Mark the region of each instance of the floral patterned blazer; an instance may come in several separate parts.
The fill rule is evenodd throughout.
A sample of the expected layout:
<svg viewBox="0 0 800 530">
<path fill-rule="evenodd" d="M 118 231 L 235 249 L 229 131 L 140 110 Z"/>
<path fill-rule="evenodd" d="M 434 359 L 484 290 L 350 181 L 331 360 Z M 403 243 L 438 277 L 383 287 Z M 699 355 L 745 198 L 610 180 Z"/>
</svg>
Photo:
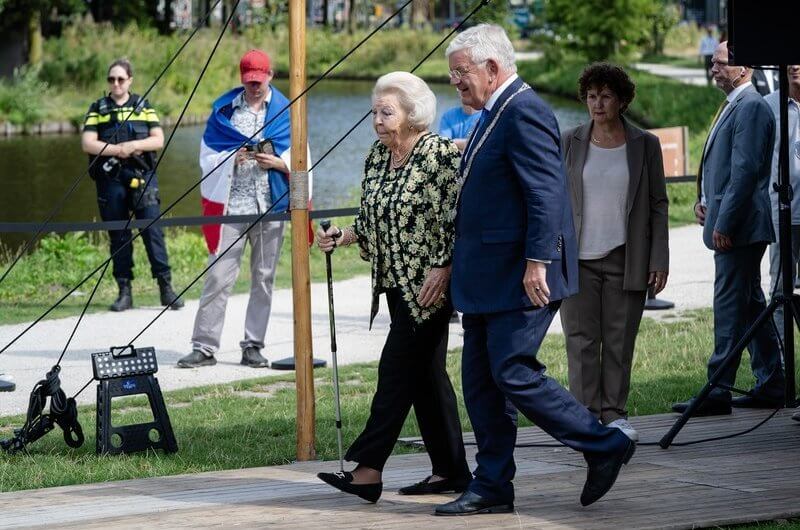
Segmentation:
<svg viewBox="0 0 800 530">
<path fill-rule="evenodd" d="M 451 263 L 454 234 L 452 214 L 457 199 L 460 152 L 452 141 L 429 132 L 417 142 L 406 164 L 398 169 L 391 169 L 389 148 L 379 142 L 374 143 L 367 156 L 361 190 L 361 202 L 354 226 L 362 258 L 372 262 L 372 302 L 370 327 L 378 309 L 378 295 L 388 289 L 398 288 L 415 322 L 421 323 L 441 309 L 446 302 L 445 298 L 426 308 L 419 306 L 417 298 L 429 270 L 433 267 L 445 267 Z"/>
</svg>

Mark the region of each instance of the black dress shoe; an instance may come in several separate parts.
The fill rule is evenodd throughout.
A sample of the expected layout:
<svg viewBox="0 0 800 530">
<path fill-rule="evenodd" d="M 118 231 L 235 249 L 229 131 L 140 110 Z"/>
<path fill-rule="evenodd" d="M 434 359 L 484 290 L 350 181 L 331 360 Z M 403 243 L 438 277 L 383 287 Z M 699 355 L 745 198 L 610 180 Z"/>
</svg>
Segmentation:
<svg viewBox="0 0 800 530">
<path fill-rule="evenodd" d="M 414 495 L 437 494 L 451 492 L 461 493 L 466 490 L 472 478 L 454 479 L 446 478 L 442 480 L 431 482 L 431 475 L 425 479 L 415 484 L 398 489 L 398 493 L 402 495 Z"/>
<path fill-rule="evenodd" d="M 615 482 L 622 466 L 628 463 L 635 451 L 636 443 L 629 439 L 627 445 L 621 450 L 607 456 L 598 457 L 594 456 L 586 458 L 588 464 L 587 477 L 580 499 L 582 505 L 587 506 L 595 502 L 605 495 L 611 488 Z"/>
<path fill-rule="evenodd" d="M 757 395 L 749 396 L 751 395 L 746 395 L 738 397 L 732 399 L 731 406 L 735 408 L 775 409 L 783 407 L 783 400 Z"/>
<path fill-rule="evenodd" d="M 513 502 L 502 502 L 492 501 L 468 490 L 457 499 L 451 502 L 436 507 L 435 511 L 435 515 L 440 516 L 462 516 L 480 514 L 503 513 L 510 513 L 514 511 L 514 507 Z"/>
<path fill-rule="evenodd" d="M 722 415 L 728 415 L 732 412 L 730 403 L 716 399 L 706 398 L 694 412 L 694 417 Z M 689 406 L 689 404 L 695 399 L 693 398 L 686 402 L 681 402 L 673 404 L 672 409 L 675 412 L 682 414 Z"/>
<path fill-rule="evenodd" d="M 349 472 L 337 472 L 335 473 L 317 473 L 318 478 L 330 485 L 346 493 L 352 494 L 370 502 L 375 503 L 380 498 L 382 491 L 382 482 L 366 484 L 353 484 L 353 475 Z"/>
</svg>

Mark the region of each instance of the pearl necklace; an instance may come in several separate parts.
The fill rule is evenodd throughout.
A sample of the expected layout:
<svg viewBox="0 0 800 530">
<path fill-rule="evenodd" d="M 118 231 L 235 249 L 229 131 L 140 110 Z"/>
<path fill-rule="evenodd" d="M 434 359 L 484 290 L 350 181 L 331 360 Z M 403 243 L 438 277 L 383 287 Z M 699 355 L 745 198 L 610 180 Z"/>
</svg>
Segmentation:
<svg viewBox="0 0 800 530">
<path fill-rule="evenodd" d="M 390 164 L 392 169 L 398 169 L 404 166 L 408 160 L 416 144 L 421 137 L 423 133 L 419 133 L 413 140 L 410 146 L 406 152 L 402 156 L 398 158 L 394 151 L 390 151 Z"/>
</svg>

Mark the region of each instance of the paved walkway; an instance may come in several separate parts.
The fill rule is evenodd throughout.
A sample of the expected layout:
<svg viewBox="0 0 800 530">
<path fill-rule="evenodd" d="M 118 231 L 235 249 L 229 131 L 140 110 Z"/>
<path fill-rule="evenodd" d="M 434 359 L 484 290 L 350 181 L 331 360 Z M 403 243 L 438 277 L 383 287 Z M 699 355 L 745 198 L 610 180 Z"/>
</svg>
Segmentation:
<svg viewBox="0 0 800 530">
<path fill-rule="evenodd" d="M 338 462 L 306 462 L 287 465 L 51 488 L 0 494 L 0 528 L 120 529 L 135 528 L 207 528 L 211 527 L 365 529 L 537 528 L 541 529 L 696 528 L 800 516 L 800 493 L 799 424 L 790 420 L 786 409 L 757 430 L 746 435 L 720 441 L 665 450 L 641 444 L 608 496 L 585 509 L 577 502 L 586 474 L 585 464 L 580 454 L 565 448 L 520 448 L 516 449 L 515 513 L 461 518 L 432 517 L 434 506 L 454 499 L 455 495 L 398 496 L 397 489 L 430 474 L 430 461 L 425 453 L 393 456 L 386 465 L 383 497 L 374 505 L 335 490 L 316 479 L 316 472 L 336 470 Z M 767 416 L 769 411 L 736 410 L 732 416 L 693 419 L 678 436 L 677 442 L 733 433 L 751 426 Z M 635 418 L 643 441 L 657 441 L 676 418 L 671 414 Z M 551 438 L 535 427 L 521 429 L 517 443 L 554 443 Z M 465 434 L 468 461 L 474 462 L 475 448 L 471 434 Z"/>
<path fill-rule="evenodd" d="M 707 83 L 704 70 L 700 68 L 679 67 L 667 64 L 643 63 L 635 63 L 634 65 L 637 69 L 646 71 L 653 74 L 662 76 L 672 78 L 687 84 L 705 86 Z"/>
<path fill-rule="evenodd" d="M 163 389 L 168 390 L 250 378 L 278 372 L 268 369 L 252 369 L 239 365 L 240 355 L 238 345 L 242 332 L 247 295 L 231 296 L 217 366 L 191 370 L 175 368 L 175 361 L 190 351 L 190 338 L 198 301 L 188 301 L 183 310 L 166 312 L 137 342 L 136 346 L 152 346 L 156 348 L 160 368 L 157 376 Z M 22 413 L 26 410 L 29 392 L 55 362 L 75 323 L 77 317 L 43 321 L 32 329 L 0 357 L 0 372 L 13 376 L 18 384 L 15 392 L 0 394 L 0 416 Z M 99 313 L 86 316 L 62 364 L 62 384 L 70 396 L 92 378 L 90 354 L 117 345 L 126 344 L 156 315 L 160 308 L 146 307 L 119 313 Z M 339 363 L 344 364 L 377 360 L 388 329 L 388 316 L 384 309 L 377 317 L 372 331 L 367 330 L 370 298 L 368 276 L 335 282 L 335 304 Z M 667 289 L 658 297 L 675 302 L 677 311 L 712 306 L 713 255 L 701 244 L 699 226 L 687 226 L 670 230 L 671 272 Z M 293 323 L 291 290 L 285 289 L 275 291 L 273 312 L 268 331 L 266 355 L 272 360 L 293 356 Z M 326 285 L 314 283 L 312 287 L 312 320 L 314 356 L 330 361 L 330 347 Z M 0 326 L 0 344 L 5 345 L 25 328 L 27 324 Z M 450 347 L 460 347 L 463 342 L 459 324 L 451 324 Z M 93 403 L 96 397 L 91 386 L 79 398 L 80 403 Z M 562 332 L 558 317 L 551 327 L 550 333 Z M 763 266 L 764 284 L 768 289 L 765 259 Z M 652 317 L 661 317 L 664 313 L 647 313 Z"/>
</svg>

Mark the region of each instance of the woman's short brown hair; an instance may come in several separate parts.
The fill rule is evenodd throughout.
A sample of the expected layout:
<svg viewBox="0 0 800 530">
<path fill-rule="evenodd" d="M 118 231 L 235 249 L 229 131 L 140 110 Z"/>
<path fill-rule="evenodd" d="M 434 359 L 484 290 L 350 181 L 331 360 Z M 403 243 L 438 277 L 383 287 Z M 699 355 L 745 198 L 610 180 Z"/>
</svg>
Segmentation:
<svg viewBox="0 0 800 530">
<path fill-rule="evenodd" d="M 119 58 L 112 62 L 108 69 L 108 74 L 115 67 L 119 66 L 125 70 L 128 77 L 133 77 L 133 68 L 131 62 L 126 58 Z"/>
<path fill-rule="evenodd" d="M 620 102 L 620 114 L 623 114 L 635 97 L 635 85 L 623 68 L 617 65 L 603 62 L 591 64 L 584 69 L 578 81 L 579 89 L 579 96 L 581 101 L 585 102 L 589 89 L 601 89 L 606 87 L 614 93 Z"/>
</svg>

